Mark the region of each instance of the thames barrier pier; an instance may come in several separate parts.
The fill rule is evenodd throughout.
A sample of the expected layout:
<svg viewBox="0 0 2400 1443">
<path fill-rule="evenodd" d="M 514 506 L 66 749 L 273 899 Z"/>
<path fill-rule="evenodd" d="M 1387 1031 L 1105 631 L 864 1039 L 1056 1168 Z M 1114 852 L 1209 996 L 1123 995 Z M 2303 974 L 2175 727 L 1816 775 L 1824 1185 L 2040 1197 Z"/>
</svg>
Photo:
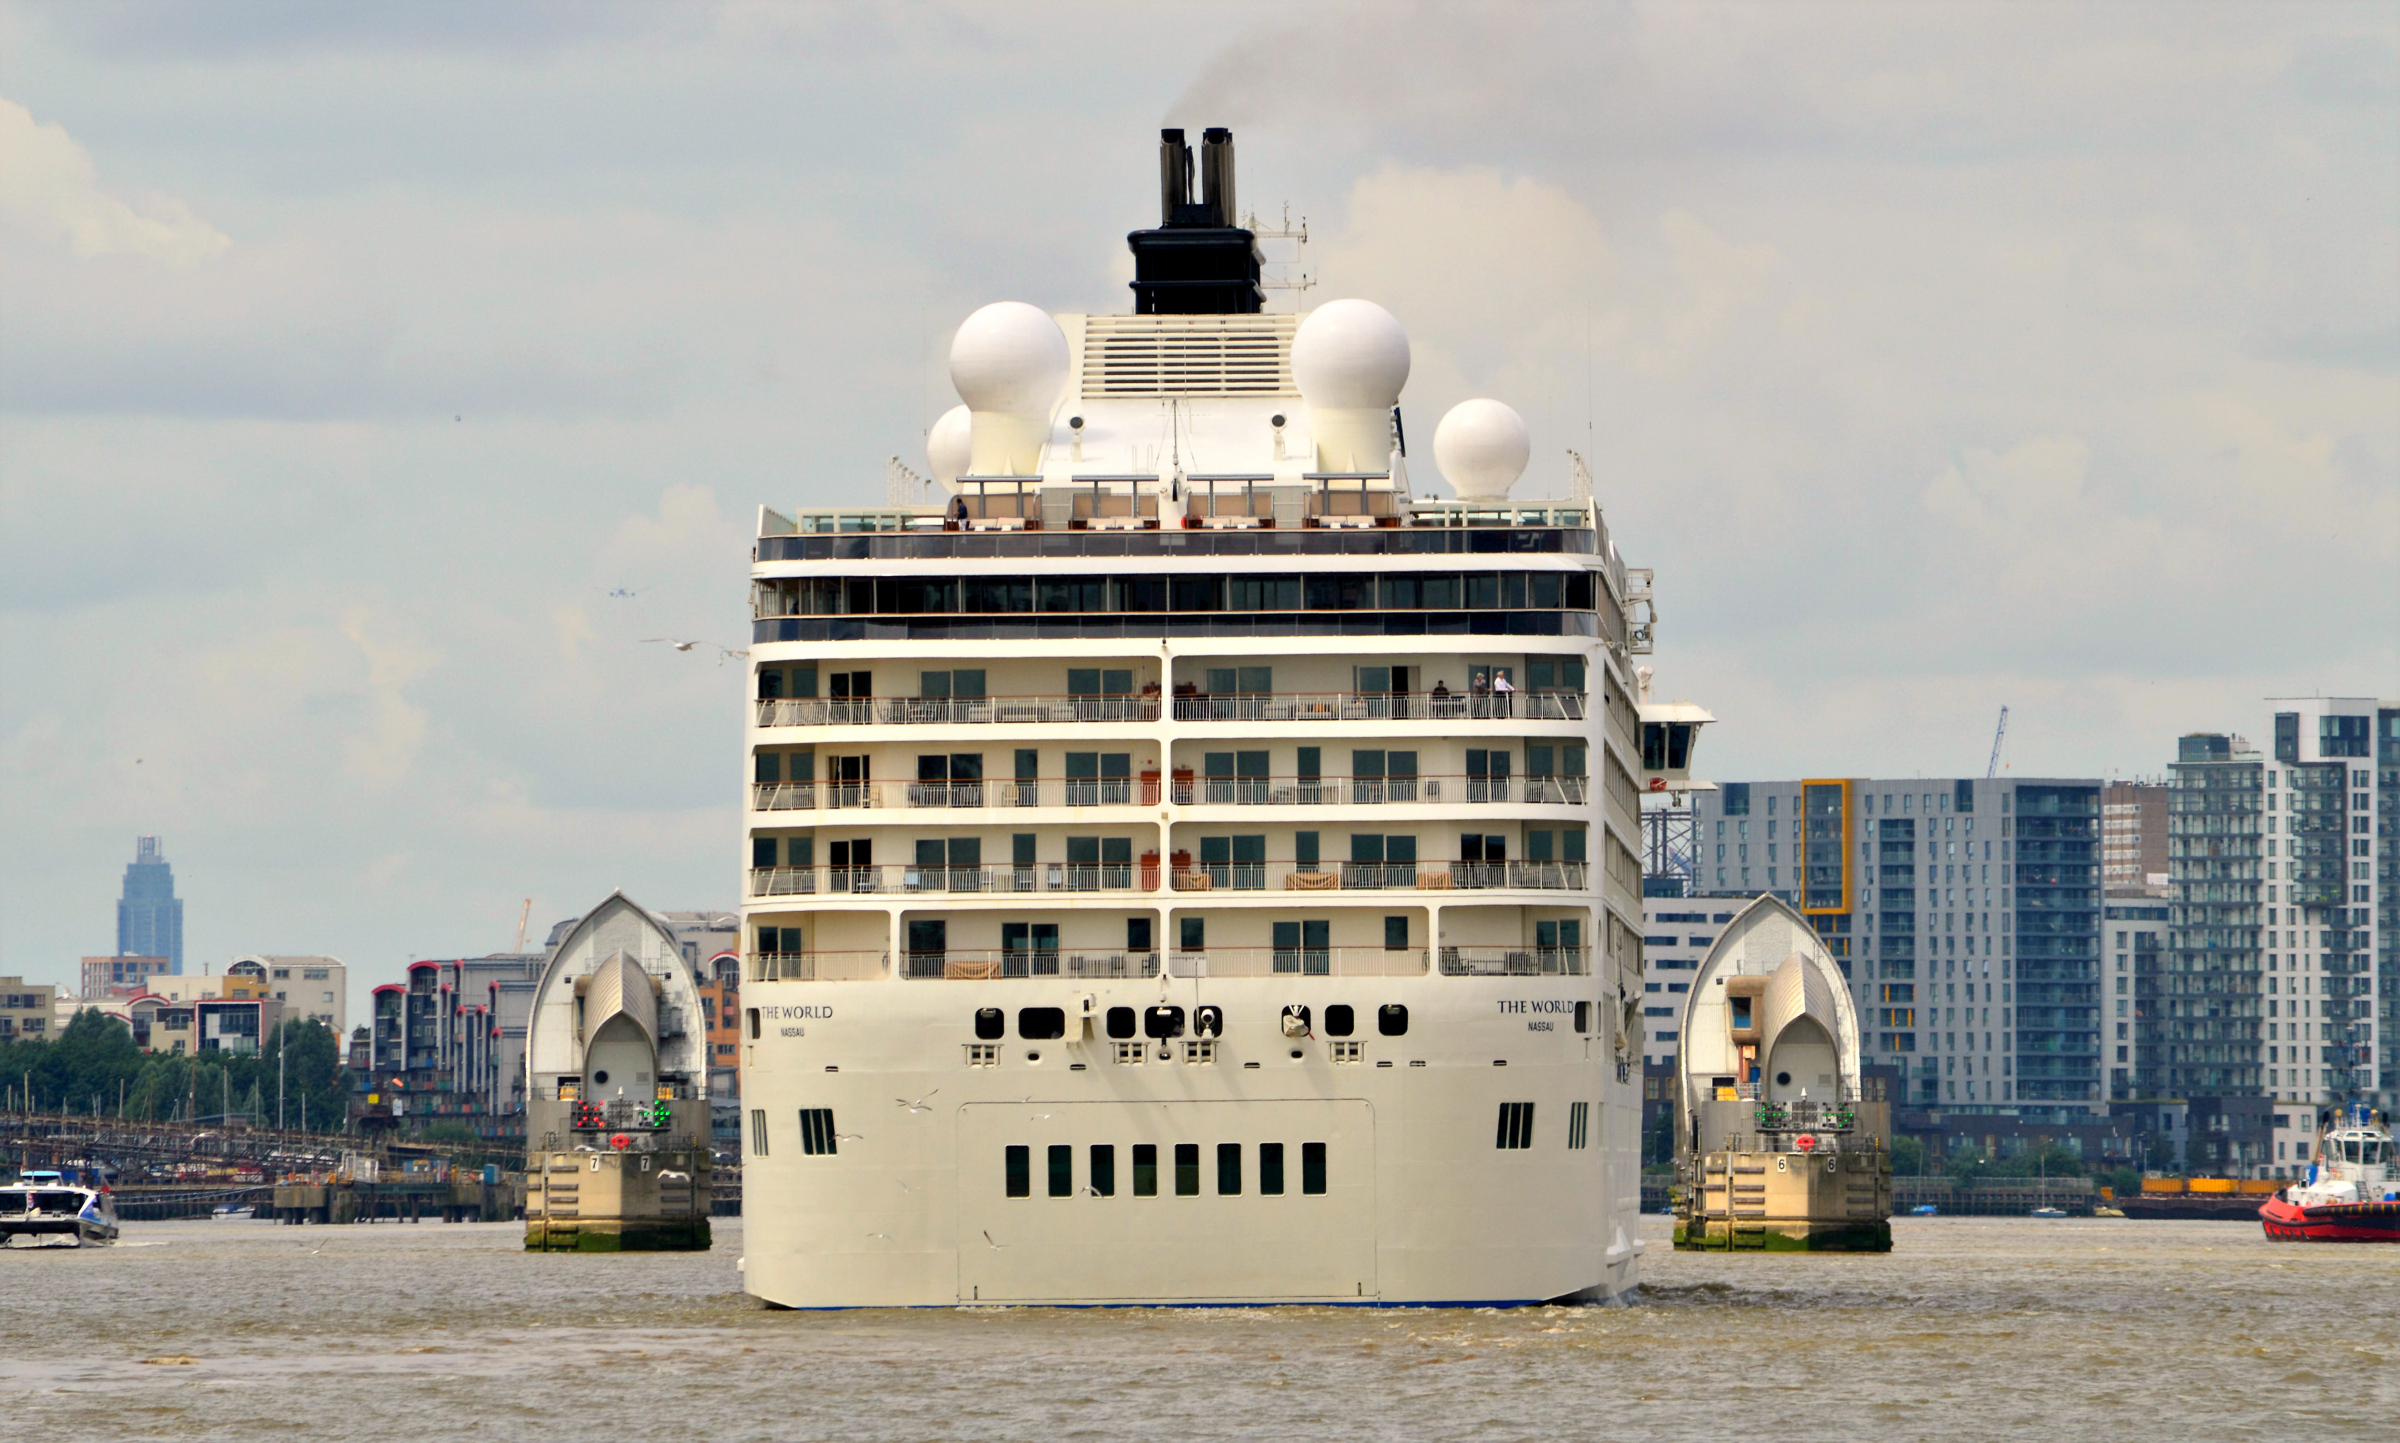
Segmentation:
<svg viewBox="0 0 2400 1443">
<path fill-rule="evenodd" d="M 526 1247 L 530 1250 L 603 1252 L 707 1249 L 710 1245 L 711 1156 L 705 1041 L 697 992 L 668 926 L 619 893 L 588 914 L 553 953 L 537 990 L 527 1039 Z"/>
</svg>

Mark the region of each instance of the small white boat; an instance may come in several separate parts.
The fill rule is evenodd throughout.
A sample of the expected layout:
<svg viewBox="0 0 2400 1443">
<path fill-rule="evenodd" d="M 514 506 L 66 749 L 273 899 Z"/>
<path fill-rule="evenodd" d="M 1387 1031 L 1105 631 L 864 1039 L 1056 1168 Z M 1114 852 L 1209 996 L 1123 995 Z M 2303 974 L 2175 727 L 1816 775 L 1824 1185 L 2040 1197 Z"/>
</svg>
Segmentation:
<svg viewBox="0 0 2400 1443">
<path fill-rule="evenodd" d="M 2043 1207 L 2032 1210 L 2030 1216 L 2037 1218 L 2053 1219 L 2064 1218 L 2068 1216 L 2065 1211 L 2054 1207 Z"/>
<path fill-rule="evenodd" d="M 212 1220 L 221 1222 L 249 1220 L 255 1217 L 255 1206 L 248 1204 L 227 1203 L 218 1205 L 211 1213 Z"/>
<path fill-rule="evenodd" d="M 107 1190 L 66 1183 L 57 1172 L 27 1171 L 11 1186 L 0 1189 L 0 1247 L 10 1247 L 22 1237 L 37 1245 L 59 1242 L 75 1247 L 116 1241 L 119 1233 L 113 1198 Z"/>
</svg>

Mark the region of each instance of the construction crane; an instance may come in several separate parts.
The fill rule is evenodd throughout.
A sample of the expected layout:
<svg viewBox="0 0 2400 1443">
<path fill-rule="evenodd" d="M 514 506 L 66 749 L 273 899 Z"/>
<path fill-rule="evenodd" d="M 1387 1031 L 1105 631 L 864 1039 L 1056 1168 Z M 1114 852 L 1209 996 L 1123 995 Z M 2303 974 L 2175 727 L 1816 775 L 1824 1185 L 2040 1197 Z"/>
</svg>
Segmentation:
<svg viewBox="0 0 2400 1443">
<path fill-rule="evenodd" d="M 525 948 L 526 930 L 532 899 L 527 897 L 524 902 L 516 935 L 514 950 L 515 954 L 522 954 Z"/>
<path fill-rule="evenodd" d="M 2005 703 L 2000 709 L 1997 728 L 1987 769 L 1987 780 L 1996 778 L 2001 759 L 2008 719 L 2009 709 Z"/>
</svg>

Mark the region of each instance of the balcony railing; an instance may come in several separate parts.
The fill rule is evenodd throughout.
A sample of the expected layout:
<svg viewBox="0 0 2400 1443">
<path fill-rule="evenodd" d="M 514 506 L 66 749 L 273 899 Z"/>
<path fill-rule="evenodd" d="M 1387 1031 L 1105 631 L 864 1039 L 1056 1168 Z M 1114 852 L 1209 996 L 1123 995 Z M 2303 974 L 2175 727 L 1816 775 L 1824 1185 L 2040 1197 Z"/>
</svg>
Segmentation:
<svg viewBox="0 0 2400 1443">
<path fill-rule="evenodd" d="M 1446 976 L 1537 976 L 1550 975 L 1583 976 L 1588 972 L 1588 951 L 1581 947 L 1476 947 L 1461 946 L 1439 948 L 1439 971 Z"/>
<path fill-rule="evenodd" d="M 880 977 L 889 970 L 890 953 L 878 950 L 836 950 L 807 952 L 755 952 L 746 955 L 744 974 L 748 981 L 865 980 Z"/>
<path fill-rule="evenodd" d="M 1588 886 L 1589 865 L 1584 862 L 1450 862 L 1305 864 L 1271 861 L 1228 863 L 1201 862 L 1184 866 L 1044 862 L 1029 866 L 941 866 L 902 864 L 831 867 L 776 866 L 750 869 L 748 895 L 755 898 L 793 896 L 972 894 L 1215 892 L 1221 891 L 1322 892 L 1342 890 L 1499 890 L 1582 891 Z"/>
<path fill-rule="evenodd" d="M 1169 973 L 1176 978 L 1226 978 L 1280 976 L 1413 976 L 1425 973 L 1429 956 L 1425 948 L 1392 949 L 1361 946 L 1357 947 L 1215 947 L 1200 951 L 1176 951 L 1169 955 Z"/>
<path fill-rule="evenodd" d="M 1339 722 L 1522 720 L 1577 721 L 1585 719 L 1588 700 L 1583 692 L 1551 690 L 1504 693 L 1286 693 L 1180 694 L 1171 699 L 1174 720 L 1191 722 Z M 964 698 L 765 698 L 754 702 L 760 727 L 863 725 L 1022 725 L 1156 722 L 1162 715 L 1162 697 L 1153 694 L 1108 696 L 1036 694 Z"/>
<path fill-rule="evenodd" d="M 800 698 L 760 699 L 755 703 L 759 727 L 853 725 L 990 725 L 1157 722 L 1161 713 L 1160 697 L 1154 693 L 1145 695 L 1028 695 L 973 698 Z"/>
<path fill-rule="evenodd" d="M 1156 952 L 1060 952 L 1054 949 L 952 949 L 904 952 L 903 978 L 922 980 L 998 980 L 1048 977 L 1094 979 L 1157 977 L 1161 955 Z"/>
<path fill-rule="evenodd" d="M 762 812 L 873 809 L 936 810 L 1051 807 L 1156 806 L 1165 795 L 1186 806 L 1586 805 L 1591 794 L 1588 776 L 1487 777 L 1450 774 L 1403 777 L 1197 777 L 1181 774 L 1162 784 L 1159 778 L 1036 778 L 1009 780 L 755 783 L 751 790 L 751 809 Z"/>
</svg>

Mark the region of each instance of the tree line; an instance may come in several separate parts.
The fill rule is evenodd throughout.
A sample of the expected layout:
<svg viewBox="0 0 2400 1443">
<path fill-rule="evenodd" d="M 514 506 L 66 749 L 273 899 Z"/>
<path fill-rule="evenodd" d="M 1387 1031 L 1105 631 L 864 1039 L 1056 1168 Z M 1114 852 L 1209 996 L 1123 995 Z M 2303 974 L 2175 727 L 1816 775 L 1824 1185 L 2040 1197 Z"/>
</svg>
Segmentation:
<svg viewBox="0 0 2400 1443">
<path fill-rule="evenodd" d="M 47 1111 L 152 1121 L 213 1122 L 232 1116 L 266 1128 L 281 1125 L 293 1130 L 344 1131 L 351 1081 L 339 1036 L 321 1021 L 289 1019 L 270 1032 L 257 1052 L 146 1053 L 137 1048 L 127 1022 L 93 1008 L 82 1009 L 55 1038 L 0 1042 L 0 1095 L 14 1111 Z"/>
</svg>

